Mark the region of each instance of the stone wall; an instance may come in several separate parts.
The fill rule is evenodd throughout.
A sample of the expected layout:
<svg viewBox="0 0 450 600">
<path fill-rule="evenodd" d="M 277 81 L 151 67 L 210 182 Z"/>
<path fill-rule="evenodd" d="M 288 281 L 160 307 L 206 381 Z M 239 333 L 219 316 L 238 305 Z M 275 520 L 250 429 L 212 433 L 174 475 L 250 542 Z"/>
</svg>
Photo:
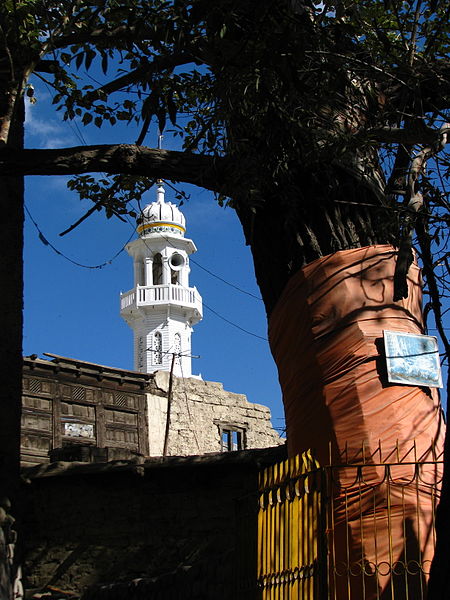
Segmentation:
<svg viewBox="0 0 450 600">
<path fill-rule="evenodd" d="M 195 378 L 183 379 L 174 377 L 171 396 L 170 419 L 167 449 L 167 455 L 180 456 L 218 452 L 223 450 L 224 439 L 230 434 L 223 432 L 236 432 L 234 449 L 263 448 L 285 443 L 272 427 L 270 409 L 265 406 L 249 402 L 245 395 L 225 391 L 221 383 L 206 381 Z M 166 427 L 169 383 L 169 373 L 161 371 L 156 373 L 148 389 L 147 396 L 149 423 L 149 448 L 150 456 L 161 456 L 163 452 Z M 241 448 L 235 447 L 240 439 Z"/>
<path fill-rule="evenodd" d="M 26 492 L 28 503 L 24 512 L 26 537 L 24 569 L 25 584 L 30 594 L 43 592 L 52 587 L 89 598 L 112 600 L 121 598 L 174 600 L 178 598 L 199 598 L 219 600 L 250 598 L 249 591 L 255 584 L 256 565 L 257 499 L 258 476 L 260 469 L 284 459 L 286 449 L 282 446 L 272 449 L 227 453 L 212 456 L 181 458 L 151 459 L 141 464 L 122 462 L 102 464 L 60 463 L 35 467 L 25 472 L 31 481 Z"/>
<path fill-rule="evenodd" d="M 53 355 L 52 361 L 32 357 L 24 357 L 22 411 L 22 465 L 27 466 L 48 461 L 50 455 L 56 460 L 83 460 L 80 453 L 75 452 L 73 459 L 58 450 L 62 447 L 85 445 L 105 450 L 104 455 L 107 459 L 127 458 L 133 454 L 148 456 L 163 456 L 165 443 L 170 374 L 164 371 L 149 374 L 123 370 Z M 224 450 L 235 450 L 270 447 L 284 443 L 272 426 L 269 408 L 248 401 L 245 395 L 225 391 L 221 383 L 205 381 L 198 378 L 173 378 L 166 456 L 185 456 L 220 452 Z M 95 459 L 95 452 L 90 452 L 91 459 Z"/>
</svg>

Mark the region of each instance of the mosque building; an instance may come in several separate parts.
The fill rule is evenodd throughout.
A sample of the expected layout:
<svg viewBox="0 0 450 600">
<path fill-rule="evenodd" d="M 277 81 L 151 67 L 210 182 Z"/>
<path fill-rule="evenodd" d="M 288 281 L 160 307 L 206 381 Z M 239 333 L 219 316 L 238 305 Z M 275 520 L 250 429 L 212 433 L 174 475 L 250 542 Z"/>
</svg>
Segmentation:
<svg viewBox="0 0 450 600">
<path fill-rule="evenodd" d="M 248 401 L 245 395 L 225 391 L 221 383 L 208 381 L 192 374 L 192 329 L 202 318 L 202 297 L 191 284 L 189 258 L 197 250 L 194 242 L 186 236 L 185 217 L 177 206 L 166 201 L 163 183 L 158 181 L 155 200 L 145 207 L 137 223 L 137 238 L 125 247 L 133 260 L 134 288 L 120 296 L 120 314 L 133 331 L 134 371 L 129 371 L 50 354 L 44 360 L 34 355 L 24 358 L 22 433 L 22 463 L 28 465 L 56 460 L 76 460 L 99 462 L 138 455 L 142 457 L 185 456 L 277 446 L 284 441 L 272 427 L 269 408 Z"/>
</svg>

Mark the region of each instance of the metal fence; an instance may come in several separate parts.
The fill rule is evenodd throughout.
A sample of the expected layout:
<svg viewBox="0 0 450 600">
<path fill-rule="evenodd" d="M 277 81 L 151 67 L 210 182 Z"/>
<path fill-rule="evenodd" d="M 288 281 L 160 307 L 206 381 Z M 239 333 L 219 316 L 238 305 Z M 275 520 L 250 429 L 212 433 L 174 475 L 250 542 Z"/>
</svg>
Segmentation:
<svg viewBox="0 0 450 600">
<path fill-rule="evenodd" d="M 426 595 L 426 584 L 435 542 L 435 514 L 442 474 L 442 456 L 437 456 L 433 445 L 421 454 L 414 444 L 407 452 L 401 452 L 398 446 L 385 455 L 380 447 L 369 455 L 363 447 L 356 457 L 343 456 L 341 464 L 321 467 L 310 451 L 265 470 L 260 474 L 259 497 L 257 565 L 257 597 L 264 600 L 423 600 Z"/>
</svg>

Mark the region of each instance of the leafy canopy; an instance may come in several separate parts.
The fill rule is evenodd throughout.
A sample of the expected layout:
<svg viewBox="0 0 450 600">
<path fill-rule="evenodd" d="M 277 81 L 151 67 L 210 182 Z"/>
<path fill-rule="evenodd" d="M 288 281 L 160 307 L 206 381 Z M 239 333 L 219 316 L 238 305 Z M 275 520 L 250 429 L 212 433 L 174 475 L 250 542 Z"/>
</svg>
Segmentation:
<svg viewBox="0 0 450 600">
<path fill-rule="evenodd" d="M 101 126 L 122 121 L 141 127 L 136 140 L 143 144 L 151 119 L 156 120 L 161 131 L 169 125 L 182 140 L 183 150 L 222 156 L 226 153 L 244 161 L 258 182 L 261 176 L 289 176 L 293 162 L 313 162 L 352 154 L 365 143 L 392 152 L 403 140 L 422 142 L 428 127 L 438 128 L 447 121 L 446 113 L 450 98 L 448 87 L 449 7 L 447 2 L 378 2 L 373 0 L 319 3 L 284 0 L 274 3 L 269 0 L 166 1 L 150 0 L 75 1 L 7 0 L 1 9 L 3 40 L 10 56 L 15 77 L 35 71 L 55 89 L 54 103 L 65 119 L 78 119 L 85 125 Z M 385 128 L 391 127 L 420 131 L 415 135 L 393 138 Z"/>
<path fill-rule="evenodd" d="M 54 89 L 53 102 L 64 118 L 99 128 L 122 121 L 136 128 L 136 145 L 145 144 L 151 122 L 178 137 L 186 157 L 205 155 L 217 164 L 226 157 L 232 167 L 233 179 L 225 191 L 233 202 L 257 210 L 271 193 L 290 198 L 297 193 L 301 199 L 302 179 L 307 172 L 319 172 L 333 184 L 335 168 L 343 169 L 369 188 L 374 202 L 385 206 L 385 222 L 397 229 L 399 244 L 408 238 L 414 228 L 421 231 L 421 250 L 429 264 L 429 283 L 436 263 L 448 266 L 448 193 L 446 187 L 450 166 L 444 143 L 450 103 L 450 64 L 449 60 L 450 6 L 446 0 L 371 0 L 323 2 L 292 0 L 192 0 L 60 0 L 5 0 L 1 6 L 2 78 L 32 98 L 29 76 L 33 72 Z M 153 183 L 153 178 L 118 173 L 112 178 L 83 175 L 73 178 L 69 185 L 81 195 L 94 201 L 96 209 L 105 208 L 108 216 L 129 211 L 128 202 L 138 199 Z M 224 184 L 218 181 L 216 191 L 223 202 Z M 448 285 L 444 277 L 436 286 Z"/>
</svg>

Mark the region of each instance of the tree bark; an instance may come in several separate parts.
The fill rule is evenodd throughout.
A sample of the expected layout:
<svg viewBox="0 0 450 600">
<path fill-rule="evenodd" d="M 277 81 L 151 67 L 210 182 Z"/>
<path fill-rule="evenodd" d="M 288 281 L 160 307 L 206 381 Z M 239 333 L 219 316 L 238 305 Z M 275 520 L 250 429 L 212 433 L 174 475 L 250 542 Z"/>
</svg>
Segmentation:
<svg viewBox="0 0 450 600">
<path fill-rule="evenodd" d="M 24 192 L 23 175 L 10 176 L 4 175 L 0 177 L 1 192 L 0 197 L 0 280 L 2 284 L 2 292 L 0 296 L 0 328 L 2 339 L 0 346 L 1 383 L 0 390 L 0 480 L 1 484 L 0 505 L 4 507 L 8 505 L 4 498 L 8 498 L 12 505 L 12 513 L 15 518 L 19 517 L 19 504 L 20 432 L 22 380 L 22 335 L 23 277 L 22 260 L 23 238 L 23 196 Z M 23 146 L 23 129 L 24 117 L 23 104 L 20 100 L 16 105 L 9 132 L 9 137 L 16 148 Z M 0 571 L 2 571 L 2 597 L 9 600 L 11 593 L 11 566 L 3 555 L 1 559 Z M 5 532 L 6 542 L 11 543 L 11 533 L 7 527 Z"/>
<path fill-rule="evenodd" d="M 391 288 L 398 223 L 387 199 L 339 167 L 329 169 L 320 164 L 315 172 L 299 173 L 296 189 L 283 189 L 279 185 L 267 190 L 260 202 L 246 206 L 244 197 L 238 204 L 237 211 L 253 253 L 256 275 L 269 318 L 269 338 L 277 365 L 286 409 L 288 451 L 292 456 L 312 447 L 321 464 L 327 464 L 330 454 L 334 465 L 343 461 L 343 447 L 357 463 L 360 449 L 368 454 L 363 460 L 372 461 L 374 441 L 380 440 L 386 462 L 395 462 L 395 447 L 406 454 L 417 441 L 418 456 L 425 455 L 431 460 L 430 439 L 434 439 L 436 449 L 442 446 L 442 431 L 439 406 L 435 395 L 420 388 L 388 384 L 383 368 L 382 350 L 383 328 L 416 333 L 422 333 L 419 276 L 413 292 L 410 284 L 411 303 L 417 308 L 413 317 L 406 304 L 394 302 Z M 404 522 L 397 516 L 394 560 L 398 560 L 404 543 L 429 561 L 434 550 L 428 535 L 432 519 L 432 509 L 428 493 L 416 498 L 411 487 L 408 507 L 413 510 L 419 505 L 424 521 L 414 535 L 403 535 Z M 376 518 L 361 505 L 356 519 L 349 513 L 349 543 L 355 556 L 366 556 L 368 561 L 376 561 L 368 548 L 361 544 L 358 517 L 367 522 Z M 334 259 L 338 253 L 366 247 L 390 248 L 389 257 L 379 257 L 356 266 Z M 390 576 L 397 586 L 397 575 L 391 564 L 391 575 L 373 577 L 364 597 L 368 599 L 379 598 L 389 585 Z M 379 521 L 374 528 L 381 532 L 388 519 L 394 522 L 394 514 L 389 516 L 382 490 L 381 480 L 374 483 Z M 337 577 L 336 583 L 340 600 L 360 597 L 361 580 L 353 577 L 350 591 L 342 587 L 342 578 Z M 408 580 L 409 593 L 416 594 L 427 583 L 418 576 Z M 323 257 L 327 257 L 325 263 L 340 264 L 336 269 L 313 266 Z M 378 417 L 378 402 L 383 408 L 388 424 Z M 345 551 L 341 545 L 336 550 L 344 562 Z M 448 538 L 444 532 L 443 546 L 448 547 Z M 396 427 L 395 414 L 404 427 Z M 330 290 L 330 300 L 322 300 Z M 415 417 L 421 421 L 414 426 Z"/>
<path fill-rule="evenodd" d="M 380 199 L 369 187 L 338 166 L 326 171 L 323 165 L 318 165 L 315 171 L 311 169 L 297 174 L 298 185 L 294 189 L 275 186 L 266 191 L 261 202 L 252 207 L 243 200 L 236 203 L 236 209 L 253 256 L 257 281 L 269 316 L 288 281 L 300 268 L 320 257 L 342 250 L 370 245 L 395 243 L 396 233 L 395 215 L 387 201 L 383 204 Z"/>
<path fill-rule="evenodd" d="M 0 148 L 0 174 L 45 175 L 56 175 L 79 174 L 93 172 L 105 172 L 109 174 L 128 174 L 176 180 L 197 185 L 207 189 L 225 194 L 230 191 L 227 183 L 231 178 L 231 162 L 224 158 L 173 151 L 159 150 L 131 144 L 84 146 L 60 149 L 29 149 L 23 150 L 10 147 Z"/>
<path fill-rule="evenodd" d="M 0 196 L 0 210 L 2 217 L 0 221 L 0 281 L 2 281 L 2 291 L 0 303 L 0 328 L 3 340 L 0 351 L 0 363 L 2 367 L 2 384 L 0 388 L 0 446 L 1 450 L 0 463 L 0 478 L 3 483 L 3 494 L 14 497 L 18 483 L 18 476 L 20 437 L 20 430 L 22 351 L 22 315 L 23 293 L 22 267 L 23 231 L 23 178 L 2 176 L 0 180 L 2 192 Z"/>
</svg>

